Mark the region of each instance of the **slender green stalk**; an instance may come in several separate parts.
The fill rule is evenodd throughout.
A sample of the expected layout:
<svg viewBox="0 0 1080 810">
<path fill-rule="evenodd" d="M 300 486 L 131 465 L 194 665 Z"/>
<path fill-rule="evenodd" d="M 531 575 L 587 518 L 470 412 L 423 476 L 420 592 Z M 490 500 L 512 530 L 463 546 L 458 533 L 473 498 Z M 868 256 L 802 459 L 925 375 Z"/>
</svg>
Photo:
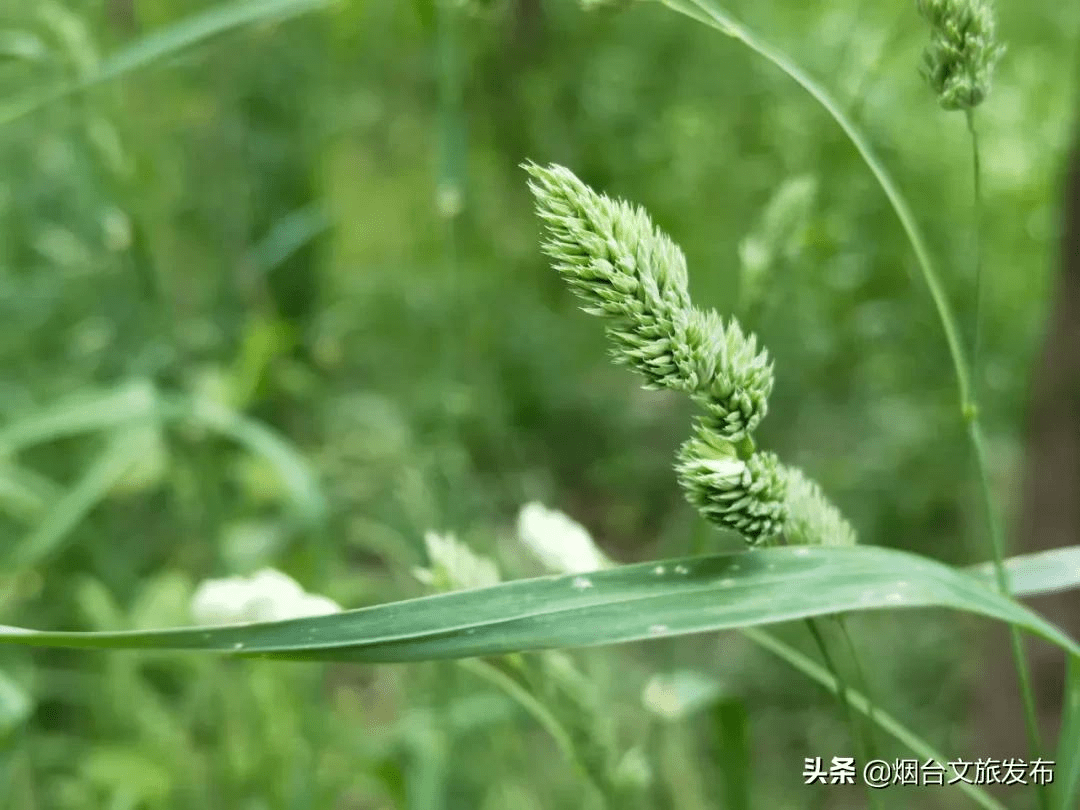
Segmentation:
<svg viewBox="0 0 1080 810">
<path fill-rule="evenodd" d="M 974 294 L 975 306 L 972 343 L 972 375 L 973 397 L 978 400 L 980 350 L 981 346 L 981 318 L 983 293 L 982 240 L 982 197 L 981 166 L 978 134 L 975 124 L 974 110 L 970 107 L 965 111 L 967 126 L 971 142 L 973 178 L 975 251 L 974 262 Z"/>
<path fill-rule="evenodd" d="M 859 690 L 867 697 L 869 705 L 868 719 L 870 726 L 867 731 L 867 748 L 872 759 L 877 757 L 876 746 L 871 728 L 876 724 L 875 711 L 875 702 L 858 653 L 843 616 L 836 617 L 836 623 L 845 642 L 855 670 L 856 679 Z"/>
<path fill-rule="evenodd" d="M 807 619 L 806 624 L 828 670 L 837 686 L 836 694 L 861 762 L 869 762 L 872 758 L 866 742 L 854 717 L 848 697 L 850 690 L 830 653 L 828 646 L 817 622 L 813 619 Z M 879 798 L 874 788 L 865 784 L 870 808 L 881 808 Z"/>
<path fill-rule="evenodd" d="M 945 291 L 909 205 L 866 139 L 829 93 L 783 53 L 760 39 L 727 13 L 706 0 L 658 0 L 667 7 L 738 40 L 776 66 L 803 87 L 832 117 L 851 141 L 885 193 L 911 245 L 921 272 L 937 311 L 953 363 L 962 414 L 978 465 L 982 499 L 988 522 L 997 583 L 1003 595 L 1009 595 L 1003 562 L 1004 549 L 1003 530 L 993 504 L 986 461 L 985 444 L 972 391 L 970 372 L 965 358 L 956 319 L 949 304 Z M 1039 757 L 1042 749 L 1035 718 L 1035 703 L 1029 674 L 1018 629 L 1010 624 L 1013 655 L 1024 708 L 1026 729 L 1032 757 Z M 1040 801 L 1045 802 L 1044 791 L 1040 791 Z"/>
<path fill-rule="evenodd" d="M 979 386 L 979 365 L 983 288 L 982 243 L 982 200 L 981 163 L 978 137 L 973 107 L 965 110 L 966 123 L 970 137 L 972 158 L 975 253 L 974 285 L 975 305 L 972 344 L 972 402 L 977 406 Z M 995 577 L 999 590 L 1004 594 L 1010 594 L 1004 568 L 1005 544 L 1002 527 L 991 505 L 991 486 L 981 426 L 976 417 L 967 420 L 968 431 L 975 454 L 976 468 L 983 494 L 983 502 L 995 560 Z M 1034 754 L 1041 755 L 1043 746 L 1037 720 L 1037 711 L 1029 671 L 1029 666 L 1019 631 L 1010 624 L 1010 644 L 1016 667 L 1022 702 L 1026 732 Z M 1046 786 L 1039 786 L 1037 793 L 1040 808 L 1049 809 L 1049 792 Z"/>
<path fill-rule="evenodd" d="M 986 508 L 986 519 L 989 527 L 994 554 L 994 567 L 995 579 L 999 589 L 1004 595 L 1009 596 L 1008 582 L 1004 567 L 1004 540 L 1001 524 L 997 519 L 989 498 L 990 484 L 981 427 L 977 420 L 968 420 L 968 432 L 976 454 L 976 463 L 984 496 L 983 501 Z M 1026 731 L 1033 757 L 1040 757 L 1043 747 L 1037 721 L 1037 713 L 1027 660 L 1019 630 L 1010 623 L 1010 643 L 1015 663 L 1023 706 Z M 1038 792 L 1040 807 L 1049 808 L 1047 786 L 1040 786 Z"/>
<path fill-rule="evenodd" d="M 463 78 L 458 15 L 460 10 L 449 0 L 435 0 L 435 72 L 437 80 L 438 113 L 437 124 L 438 173 L 435 190 L 435 209 L 443 227 L 444 282 L 450 296 L 455 300 L 459 293 L 459 245 L 457 221 L 463 201 L 465 137 L 463 106 Z M 460 321 L 454 307 L 448 307 L 440 343 L 443 354 L 444 371 L 451 375 L 459 371 L 457 345 L 460 329 Z"/>
<path fill-rule="evenodd" d="M 457 662 L 463 669 L 487 681 L 501 690 L 514 700 L 546 730 L 568 761 L 580 767 L 580 761 L 570 735 L 550 709 L 513 678 L 493 665 L 481 659 L 463 659 Z"/>
<path fill-rule="evenodd" d="M 873 704 L 865 695 L 840 685 L 834 677 L 822 667 L 802 653 L 786 644 L 767 631 L 757 628 L 745 628 L 738 631 L 744 636 L 775 655 L 834 694 L 843 690 L 847 692 L 851 706 L 868 717 L 873 716 L 875 724 L 923 760 L 932 760 L 945 767 L 949 760 L 938 752 L 927 742 L 890 715 L 879 709 L 872 712 Z M 986 810 L 1006 810 L 1005 807 L 978 786 L 960 781 L 954 786 Z"/>
</svg>

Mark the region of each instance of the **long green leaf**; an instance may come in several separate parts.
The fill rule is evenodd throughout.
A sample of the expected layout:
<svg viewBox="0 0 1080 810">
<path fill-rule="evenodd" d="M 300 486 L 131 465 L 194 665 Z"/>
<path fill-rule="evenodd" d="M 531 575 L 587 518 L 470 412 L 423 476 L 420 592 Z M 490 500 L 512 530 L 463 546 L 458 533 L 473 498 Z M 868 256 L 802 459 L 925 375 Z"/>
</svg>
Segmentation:
<svg viewBox="0 0 1080 810">
<path fill-rule="evenodd" d="M 281 20 L 326 8 L 335 0 L 239 0 L 213 7 L 152 32 L 126 46 L 102 61 L 93 73 L 78 80 L 59 84 L 41 91 L 36 91 L 0 109 L 0 126 L 31 113 L 52 102 L 93 86 L 118 78 L 153 64 L 217 35 L 251 24 Z"/>
<path fill-rule="evenodd" d="M 911 553 L 877 547 L 843 548 L 785 547 L 626 566 L 590 574 L 513 581 L 491 587 L 394 602 L 323 617 L 224 627 L 104 633 L 51 632 L 14 628 L 0 628 L 0 643 L 91 648 L 144 648 L 202 650 L 301 660 L 346 660 L 368 662 L 399 662 L 483 656 L 552 648 L 591 646 L 746 627 L 851 611 L 906 607 L 947 607 L 1001 620 L 1036 634 L 1074 654 L 1080 654 L 1080 645 L 1027 608 L 995 592 L 972 575 Z"/>
</svg>

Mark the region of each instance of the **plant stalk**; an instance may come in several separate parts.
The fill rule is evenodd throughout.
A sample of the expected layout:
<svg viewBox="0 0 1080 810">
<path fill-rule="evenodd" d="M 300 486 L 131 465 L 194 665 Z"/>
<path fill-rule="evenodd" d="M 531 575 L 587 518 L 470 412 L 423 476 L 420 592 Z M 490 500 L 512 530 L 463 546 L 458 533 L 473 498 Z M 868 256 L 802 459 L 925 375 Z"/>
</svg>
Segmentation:
<svg viewBox="0 0 1080 810">
<path fill-rule="evenodd" d="M 995 578 L 999 590 L 1006 596 L 1010 595 L 1004 564 L 1005 552 L 1005 540 L 1001 523 L 992 506 L 992 488 L 981 425 L 978 420 L 979 366 L 983 288 L 982 235 L 982 188 L 980 151 L 974 112 L 970 107 L 964 112 L 971 143 L 975 245 L 975 307 L 972 344 L 972 415 L 967 420 L 967 430 L 975 455 L 975 461 L 993 554 Z M 1043 747 L 1037 720 L 1037 709 L 1030 677 L 1030 669 L 1019 630 L 1010 624 L 1010 645 L 1016 669 L 1022 702 L 1026 733 L 1033 756 L 1041 756 Z M 1037 792 L 1039 804 L 1042 810 L 1049 810 L 1049 792 L 1046 786 L 1039 786 Z"/>
<path fill-rule="evenodd" d="M 813 619 L 806 619 L 806 624 L 828 670 L 837 685 L 836 694 L 861 762 L 866 763 L 872 758 L 869 749 L 852 711 L 848 696 L 850 689 L 830 653 L 828 646 L 817 622 Z M 876 810 L 881 806 L 875 789 L 864 783 L 870 807 Z"/>
<path fill-rule="evenodd" d="M 885 193 L 912 247 L 919 268 L 934 304 L 945 335 L 957 382 L 961 414 L 967 426 L 979 470 L 982 500 L 988 524 L 997 582 L 1002 594 L 1009 596 L 1003 561 L 1003 529 L 993 505 L 982 432 L 968 368 L 956 321 L 941 281 L 908 203 L 863 135 L 828 92 L 782 52 L 765 43 L 727 13 L 706 0 L 658 0 L 667 7 L 740 41 L 788 75 L 807 91 L 832 117 L 851 141 Z M 1018 630 L 1010 624 L 1013 656 L 1024 706 L 1025 722 L 1031 756 L 1035 758 L 1041 755 L 1042 747 L 1035 719 L 1035 703 L 1027 664 Z M 1040 802 L 1046 807 L 1045 790 L 1039 790 Z"/>
<path fill-rule="evenodd" d="M 948 760 L 928 743 L 889 714 L 879 710 L 872 712 L 873 704 L 864 694 L 850 690 L 845 690 L 849 693 L 850 705 L 868 717 L 874 717 L 873 722 L 883 731 L 891 736 L 924 761 L 932 760 L 946 767 Z M 759 628 L 744 628 L 738 631 L 744 636 L 775 655 L 809 678 L 836 695 L 842 688 L 831 674 L 807 656 L 783 642 L 770 633 Z M 957 788 L 985 810 L 1007 810 L 1004 806 L 980 787 L 961 781 L 956 784 Z"/>
<path fill-rule="evenodd" d="M 856 647 L 847 627 L 844 617 L 841 615 L 836 618 L 837 625 L 843 638 L 854 667 L 857 685 L 860 691 L 867 697 L 869 710 L 868 714 L 869 726 L 866 733 L 866 746 L 871 759 L 877 758 L 877 748 L 873 735 L 873 727 L 876 723 L 875 712 L 875 702 Z"/>
</svg>

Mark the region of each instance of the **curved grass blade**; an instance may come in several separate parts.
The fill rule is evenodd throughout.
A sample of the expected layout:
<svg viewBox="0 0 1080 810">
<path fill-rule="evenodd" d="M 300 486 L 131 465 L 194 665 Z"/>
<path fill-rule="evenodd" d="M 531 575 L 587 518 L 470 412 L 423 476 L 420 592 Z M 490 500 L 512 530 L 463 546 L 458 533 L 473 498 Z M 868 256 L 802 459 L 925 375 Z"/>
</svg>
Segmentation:
<svg viewBox="0 0 1080 810">
<path fill-rule="evenodd" d="M 150 416 L 156 406 L 156 392 L 151 382 L 137 381 L 110 391 L 79 395 L 67 402 L 47 408 L 38 413 L 0 428 L 0 458 L 25 447 L 74 435 L 115 427 Z"/>
<path fill-rule="evenodd" d="M 326 505 L 316 478 L 301 454 L 270 428 L 242 414 L 210 401 L 161 396 L 150 382 L 138 381 L 112 391 L 85 395 L 0 428 L 0 458 L 29 446 L 75 435 L 155 419 L 161 422 L 183 420 L 196 424 L 234 441 L 266 459 L 278 472 L 288 491 L 296 513 L 304 524 L 318 523 L 326 514 Z"/>
<path fill-rule="evenodd" d="M 22 522 L 32 522 L 54 501 L 61 496 L 63 491 L 61 487 L 45 477 L 23 467 L 0 460 L 0 513 L 9 515 Z"/>
<path fill-rule="evenodd" d="M 967 573 L 910 553 L 877 547 L 843 548 L 784 547 L 626 566 L 589 574 L 513 581 L 486 588 L 435 595 L 374 606 L 323 617 L 224 627 L 104 633 L 52 632 L 0 627 L 0 643 L 91 648 L 203 650 L 297 660 L 336 660 L 379 663 L 476 657 L 555 648 L 592 646 L 747 627 L 851 611 L 907 607 L 947 607 L 1001 620 L 1040 636 L 1078 656 L 1079 644 L 1029 609 L 1000 595 Z"/>
<path fill-rule="evenodd" d="M 143 447 L 137 436 L 128 431 L 123 431 L 112 437 L 106 447 L 73 487 L 54 503 L 39 524 L 14 545 L 0 553 L 5 570 L 10 571 L 32 566 L 59 549 L 70 536 L 71 532 L 86 515 L 109 494 L 110 490 L 139 459 L 143 452 Z"/>
<path fill-rule="evenodd" d="M 269 427 L 240 413 L 205 399 L 191 400 L 174 396 L 163 403 L 163 414 L 166 418 L 186 420 L 226 437 L 245 447 L 251 452 L 264 458 L 276 469 L 290 495 L 291 501 L 297 515 L 303 522 L 310 525 L 321 521 L 325 515 L 327 507 L 316 478 L 301 453 Z"/>
<path fill-rule="evenodd" d="M 0 125 L 8 124 L 62 98 L 144 68 L 219 34 L 248 25 L 285 19 L 329 7 L 335 0 L 240 0 L 216 6 L 154 31 L 130 44 L 103 60 L 94 72 L 76 81 L 67 82 L 34 92 L 0 109 Z"/>
<path fill-rule="evenodd" d="M 264 274 L 280 265 L 302 248 L 332 227 L 333 221 L 320 204 L 312 203 L 290 212 L 279 219 L 250 251 L 249 259 L 258 272 Z"/>
</svg>

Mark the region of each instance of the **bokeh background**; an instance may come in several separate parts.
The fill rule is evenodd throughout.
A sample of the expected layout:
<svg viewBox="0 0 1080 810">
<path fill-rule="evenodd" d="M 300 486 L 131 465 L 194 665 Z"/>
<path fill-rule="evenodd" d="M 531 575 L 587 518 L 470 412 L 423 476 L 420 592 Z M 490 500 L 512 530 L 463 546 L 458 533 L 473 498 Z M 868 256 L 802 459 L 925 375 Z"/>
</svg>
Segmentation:
<svg viewBox="0 0 1080 810">
<path fill-rule="evenodd" d="M 541 255 L 521 161 L 561 162 L 594 186 L 644 205 L 687 253 L 694 298 L 756 330 L 775 358 L 777 383 L 760 442 L 815 475 L 869 543 L 910 549 L 955 564 L 987 558 L 974 478 L 942 332 L 904 236 L 881 191 L 840 130 L 793 82 L 734 41 L 651 3 L 583 8 L 565 0 L 496 0 L 468 5 L 355 0 L 280 19 L 283 1 L 217 5 L 220 15 L 254 8 L 253 21 L 165 55 L 131 46 L 183 34 L 213 3 L 172 0 L 5 1 L 0 31 L 0 431 L 61 406 L 56 430 L 0 463 L 0 623 L 102 630 L 184 624 L 199 580 L 273 566 L 350 607 L 420 595 L 425 531 L 450 532 L 497 560 L 505 578 L 542 574 L 512 530 L 520 505 L 537 499 L 580 520 L 613 559 L 635 561 L 738 545 L 705 526 L 680 497 L 670 465 L 690 419 L 682 400 L 642 390 L 632 374 L 610 366 L 600 325 L 583 314 Z M 540 727 L 499 690 L 453 663 L 375 667 L 240 662 L 209 657 L 4 650 L 0 655 L 0 806 L 15 808 L 415 809 L 583 807 L 583 783 Z M 626 807 L 726 808 L 733 780 L 746 780 L 755 808 L 865 807 L 860 790 L 803 788 L 802 758 L 852 754 L 852 744 L 831 696 L 738 637 L 722 635 L 570 653 L 583 678 L 570 713 L 627 789 Z M 1012 526 L 1018 524 L 1033 373 L 1060 292 L 1063 181 L 1077 117 L 1080 7 L 1054 0 L 1001 3 L 998 28 L 1008 49 L 978 120 L 983 149 L 985 273 L 980 381 L 996 492 Z M 942 112 L 916 70 L 927 33 L 911 2 L 726 2 L 727 7 L 823 81 L 864 129 L 912 202 L 969 341 L 975 312 L 970 153 L 962 115 Z M 851 627 L 880 702 L 950 756 L 1005 755 L 981 746 L 979 681 L 1011 665 L 981 622 L 941 611 L 857 616 Z M 677 671 L 698 673 L 712 697 L 676 720 L 649 710 L 641 696 L 652 676 Z M 99 415 L 152 404 L 140 427 L 64 435 L 89 401 Z M 953 791 L 908 793 L 883 791 L 886 807 L 971 807 Z M 751 755 L 739 764 L 725 754 L 734 726 L 744 730 Z M 811 650 L 803 628 L 790 627 L 782 635 Z"/>
</svg>

